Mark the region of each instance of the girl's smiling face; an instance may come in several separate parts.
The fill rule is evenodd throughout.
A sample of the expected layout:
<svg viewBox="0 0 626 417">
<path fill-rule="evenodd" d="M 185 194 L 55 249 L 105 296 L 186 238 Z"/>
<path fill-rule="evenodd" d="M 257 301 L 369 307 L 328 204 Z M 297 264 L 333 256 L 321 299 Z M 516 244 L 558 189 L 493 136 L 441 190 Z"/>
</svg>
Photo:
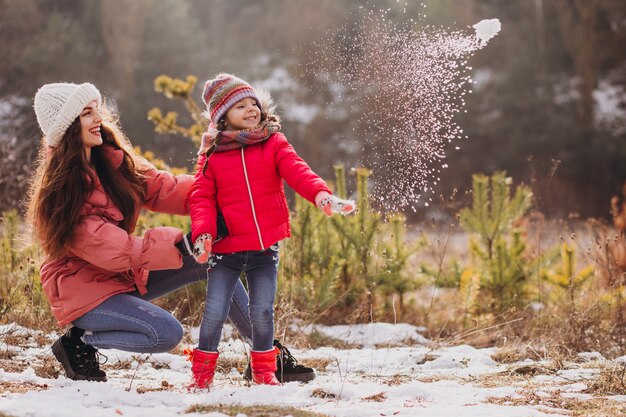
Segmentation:
<svg viewBox="0 0 626 417">
<path fill-rule="evenodd" d="M 81 134 L 82 142 L 84 148 L 89 150 L 93 147 L 101 145 L 103 142 L 100 131 L 101 125 L 103 120 L 98 107 L 98 103 L 94 100 L 85 107 L 80 114 Z"/>
<path fill-rule="evenodd" d="M 238 102 L 232 107 L 228 111 L 225 116 L 225 130 L 242 130 L 255 128 L 260 123 L 261 111 L 256 101 L 251 98 L 245 98 Z"/>
</svg>

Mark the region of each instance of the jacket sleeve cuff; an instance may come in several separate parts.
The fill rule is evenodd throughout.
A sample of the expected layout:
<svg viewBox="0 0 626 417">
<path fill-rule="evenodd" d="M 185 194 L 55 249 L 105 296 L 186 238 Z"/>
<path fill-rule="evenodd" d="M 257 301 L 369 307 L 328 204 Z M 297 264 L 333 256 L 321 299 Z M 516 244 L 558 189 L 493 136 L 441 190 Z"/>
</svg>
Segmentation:
<svg viewBox="0 0 626 417">
<path fill-rule="evenodd" d="M 131 250 L 130 261 L 131 268 L 142 268 L 142 257 L 143 243 L 143 239 L 139 238 L 133 238 L 133 242 Z"/>
</svg>

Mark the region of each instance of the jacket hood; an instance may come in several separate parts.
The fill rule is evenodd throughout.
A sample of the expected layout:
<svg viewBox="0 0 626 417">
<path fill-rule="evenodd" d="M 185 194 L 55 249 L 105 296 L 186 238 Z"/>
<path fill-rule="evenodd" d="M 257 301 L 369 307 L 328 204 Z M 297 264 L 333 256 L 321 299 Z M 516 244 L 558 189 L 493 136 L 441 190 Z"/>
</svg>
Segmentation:
<svg viewBox="0 0 626 417">
<path fill-rule="evenodd" d="M 262 114 L 266 116 L 270 121 L 275 121 L 276 123 L 280 123 L 280 118 L 275 112 L 276 110 L 276 106 L 269 92 L 265 90 L 261 89 L 255 89 L 261 105 L 261 110 Z"/>
</svg>

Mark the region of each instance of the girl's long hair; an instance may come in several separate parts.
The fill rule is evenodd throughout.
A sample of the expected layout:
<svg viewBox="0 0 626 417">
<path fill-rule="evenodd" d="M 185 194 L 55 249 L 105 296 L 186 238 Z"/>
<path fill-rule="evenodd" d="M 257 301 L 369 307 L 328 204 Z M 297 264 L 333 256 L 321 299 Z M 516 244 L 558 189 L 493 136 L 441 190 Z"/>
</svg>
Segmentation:
<svg viewBox="0 0 626 417">
<path fill-rule="evenodd" d="M 88 196 L 95 189 L 98 179 L 113 204 L 122 212 L 124 217 L 118 226 L 129 232 L 133 231 L 135 215 L 146 195 L 145 176 L 146 164 L 133 150 L 128 141 L 118 126 L 117 122 L 103 103 L 101 111 L 103 119 L 101 130 L 103 145 L 91 149 L 91 163 L 87 160 L 82 143 L 80 117 L 75 120 L 65 133 L 59 145 L 55 148 L 49 148 L 42 139 L 38 158 L 36 173 L 32 181 L 27 201 L 28 206 L 27 217 L 35 235 L 45 253 L 52 257 L 60 257 L 68 254 L 72 241 L 74 230 L 80 220 L 81 210 Z M 104 157 L 102 148 L 107 145 L 122 151 L 124 155 L 121 166 L 117 169 Z"/>
</svg>

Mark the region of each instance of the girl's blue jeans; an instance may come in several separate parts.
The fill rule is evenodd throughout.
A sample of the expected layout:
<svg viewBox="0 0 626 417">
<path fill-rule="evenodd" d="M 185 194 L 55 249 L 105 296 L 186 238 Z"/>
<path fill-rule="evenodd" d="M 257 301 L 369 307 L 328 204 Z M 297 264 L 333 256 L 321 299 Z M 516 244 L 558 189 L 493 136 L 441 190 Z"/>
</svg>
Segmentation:
<svg viewBox="0 0 626 417">
<path fill-rule="evenodd" d="M 268 249 L 263 251 L 245 251 L 226 254 L 212 254 L 209 260 L 209 266 L 205 307 L 199 334 L 199 349 L 207 351 L 216 351 L 220 340 L 223 324 L 229 312 L 230 299 L 236 293 L 241 273 L 246 275 L 249 292 L 249 313 L 252 326 L 252 351 L 267 351 L 273 347 L 274 301 L 276 291 L 279 255 L 278 250 L 278 245 L 274 245 Z"/>
<path fill-rule="evenodd" d="M 152 271 L 149 275 L 146 294 L 140 295 L 137 291 L 112 296 L 92 310 L 72 322 L 74 325 L 86 330 L 83 340 L 88 344 L 98 348 L 109 349 L 113 348 L 132 352 L 147 353 L 166 352 L 176 347 L 183 337 L 183 330 L 181 325 L 173 315 L 149 301 L 162 296 L 187 285 L 207 278 L 207 266 L 196 263 L 192 256 L 183 257 L 183 265 L 180 269 L 172 270 Z M 240 280 L 236 280 L 228 302 L 222 300 L 221 304 L 225 304 L 228 317 L 249 344 L 252 339 L 252 329 L 248 311 L 248 295 Z"/>
</svg>

